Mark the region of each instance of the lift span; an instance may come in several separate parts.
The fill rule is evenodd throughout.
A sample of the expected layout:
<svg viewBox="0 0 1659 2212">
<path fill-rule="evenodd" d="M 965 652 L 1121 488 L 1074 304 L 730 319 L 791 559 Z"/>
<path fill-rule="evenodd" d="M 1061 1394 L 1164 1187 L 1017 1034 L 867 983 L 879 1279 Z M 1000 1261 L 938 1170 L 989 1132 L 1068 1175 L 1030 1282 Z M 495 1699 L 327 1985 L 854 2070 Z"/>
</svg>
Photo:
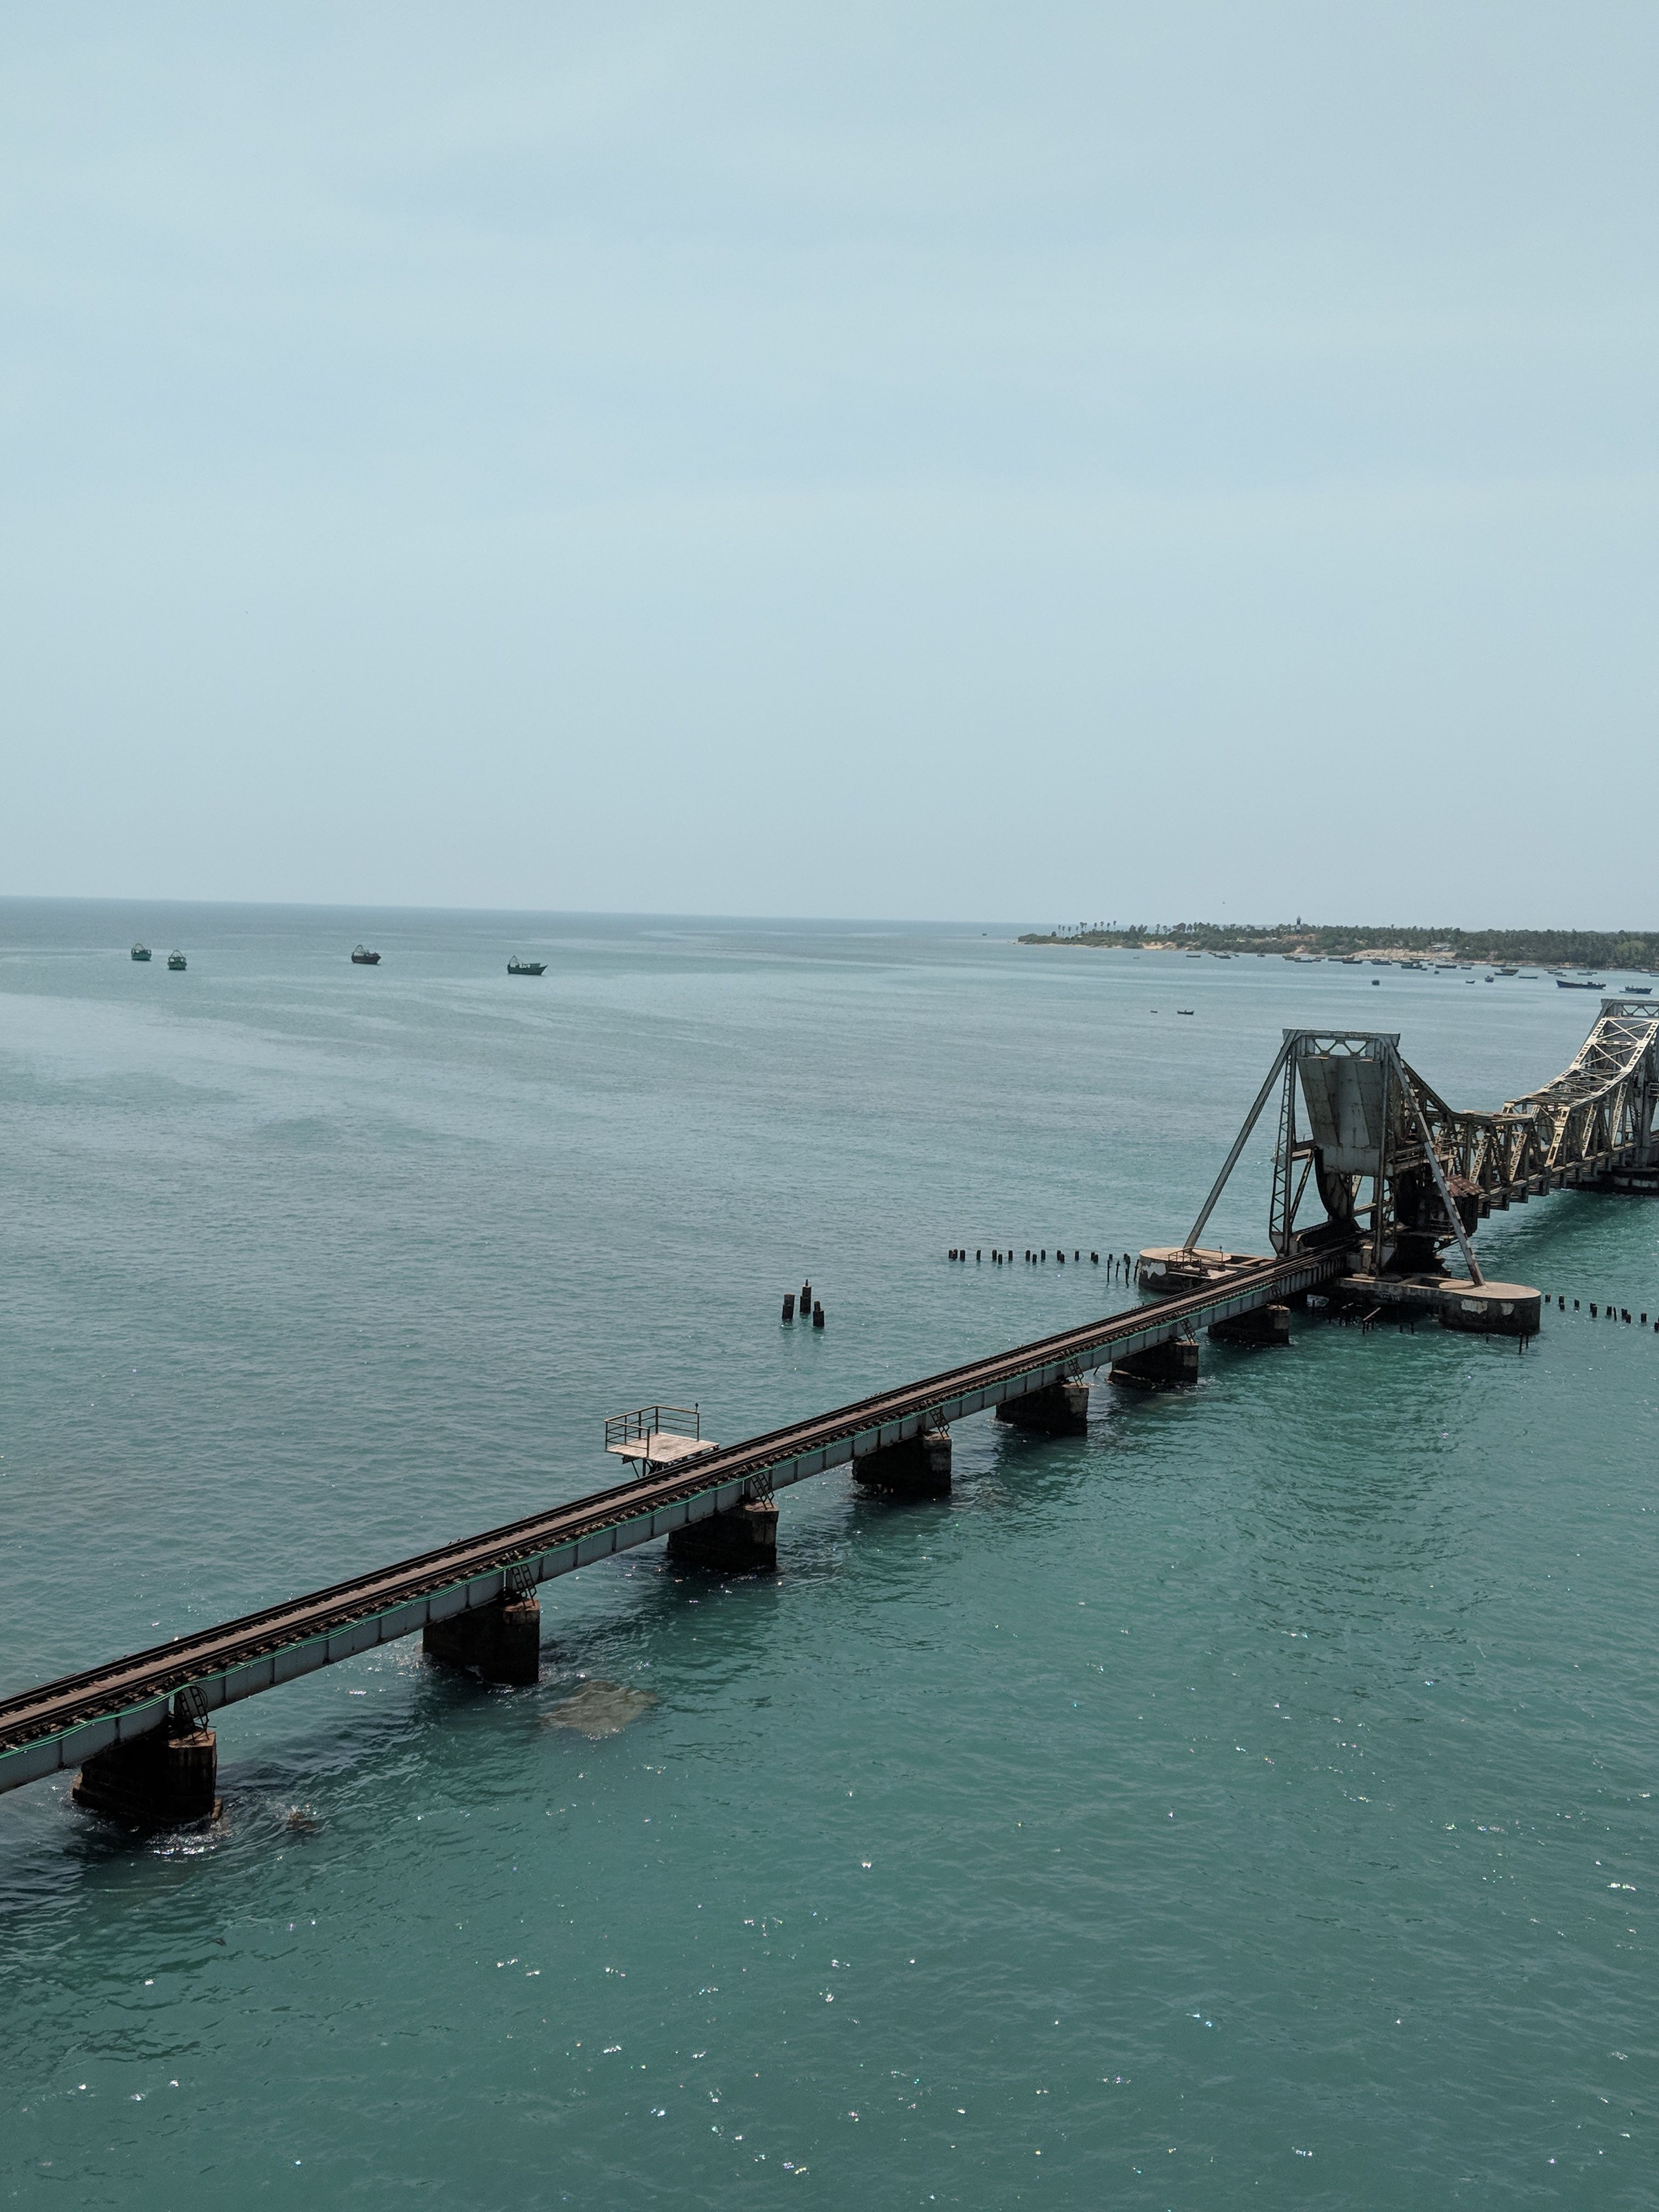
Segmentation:
<svg viewBox="0 0 1659 2212">
<path fill-rule="evenodd" d="M 1538 1291 L 1484 1281 L 1469 1239 L 1490 1211 L 1566 1186 L 1659 1193 L 1659 1010 L 1609 998 L 1587 1042 L 1562 1076 L 1492 1114 L 1456 1112 L 1403 1060 L 1393 1033 L 1290 1030 L 1186 1243 L 1143 1253 L 1139 1279 L 1161 1302 L 1063 1332 L 726 1448 L 695 1449 L 675 1462 L 647 1449 L 635 1480 L 243 1618 L 0 1701 L 0 1792 L 79 1765 L 76 1796 L 91 1808 L 149 1821 L 204 1817 L 216 1807 L 216 1749 L 207 1717 L 217 1709 L 419 1630 L 429 1653 L 506 1682 L 535 1680 L 539 1646 L 538 1584 L 661 1536 L 681 1555 L 728 1567 L 769 1565 L 775 1557 L 774 1491 L 848 1462 L 857 1479 L 922 1492 L 949 1487 L 949 1423 L 986 1409 L 1025 1428 L 1066 1432 L 1083 1426 L 1090 1371 L 1110 1362 L 1116 1381 L 1157 1389 L 1195 1379 L 1197 1327 L 1226 1340 L 1267 1344 L 1288 1340 L 1286 1303 L 1317 1290 L 1340 1304 L 1429 1308 L 1449 1327 L 1527 1335 L 1539 1326 Z M 1267 1257 L 1209 1250 L 1198 1239 L 1275 1086 L 1280 1092 Z M 1440 1261 L 1455 1243 L 1468 1272 L 1448 1275 Z"/>
</svg>

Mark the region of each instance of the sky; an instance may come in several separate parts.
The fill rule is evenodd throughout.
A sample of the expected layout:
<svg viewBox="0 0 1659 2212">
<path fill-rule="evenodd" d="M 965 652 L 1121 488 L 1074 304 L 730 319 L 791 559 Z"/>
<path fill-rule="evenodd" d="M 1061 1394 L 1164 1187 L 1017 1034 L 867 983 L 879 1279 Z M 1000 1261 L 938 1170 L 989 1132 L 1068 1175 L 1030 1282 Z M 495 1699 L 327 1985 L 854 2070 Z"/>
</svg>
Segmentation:
<svg viewBox="0 0 1659 2212">
<path fill-rule="evenodd" d="M 1656 589 L 1659 14 L 1648 5 L 1280 4 L 0 4 L 0 893 L 907 919 L 1314 919 L 1659 927 L 1649 845 L 1659 793 Z"/>
</svg>

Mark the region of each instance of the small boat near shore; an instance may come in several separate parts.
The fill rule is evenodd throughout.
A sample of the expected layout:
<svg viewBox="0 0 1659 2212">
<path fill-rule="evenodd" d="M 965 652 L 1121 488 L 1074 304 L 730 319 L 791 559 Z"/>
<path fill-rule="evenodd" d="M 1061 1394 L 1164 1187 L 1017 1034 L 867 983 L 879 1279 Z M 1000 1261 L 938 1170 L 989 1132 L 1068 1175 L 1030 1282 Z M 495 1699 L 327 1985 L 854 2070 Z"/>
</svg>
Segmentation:
<svg viewBox="0 0 1659 2212">
<path fill-rule="evenodd" d="M 131 959 L 136 963 L 149 963 L 152 957 L 151 949 L 141 942 L 135 942 L 131 950 Z"/>
<path fill-rule="evenodd" d="M 186 957 L 181 951 L 175 949 L 167 957 L 167 966 L 170 972 L 184 972 L 187 966 Z"/>
<path fill-rule="evenodd" d="M 377 951 L 372 951 L 361 943 L 354 948 L 351 956 L 351 963 L 361 965 L 378 965 L 382 955 Z"/>
<path fill-rule="evenodd" d="M 1558 975 L 1553 978 L 1558 988 L 1568 989 L 1601 991 L 1606 988 L 1602 982 L 1595 981 L 1579 981 Z"/>
<path fill-rule="evenodd" d="M 506 969 L 509 975 L 539 976 L 544 973 L 545 963 L 521 960 L 515 956 L 509 958 Z"/>
</svg>

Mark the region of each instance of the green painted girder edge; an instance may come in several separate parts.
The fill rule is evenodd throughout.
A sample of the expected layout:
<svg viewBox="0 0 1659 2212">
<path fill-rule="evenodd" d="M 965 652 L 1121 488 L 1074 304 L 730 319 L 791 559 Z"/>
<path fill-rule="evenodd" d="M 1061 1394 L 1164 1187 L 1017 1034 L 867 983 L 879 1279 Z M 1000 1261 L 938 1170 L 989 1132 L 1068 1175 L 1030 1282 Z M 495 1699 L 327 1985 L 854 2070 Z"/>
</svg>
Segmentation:
<svg viewBox="0 0 1659 2212">
<path fill-rule="evenodd" d="M 325 1647 L 336 1637 L 362 1630 L 417 1607 L 425 1607 L 488 1577 L 505 1575 L 506 1569 L 490 1568 L 422 1594 L 362 1614 L 259 1655 L 185 1678 L 173 1690 L 102 1714 L 0 1751 L 0 1795 L 9 1786 L 4 1778 L 18 1765 L 38 1766 L 43 1753 L 93 1729 L 113 1728 L 111 1741 L 131 1740 L 162 1725 L 173 1697 L 183 1690 L 198 1689 L 208 1692 L 248 1668 L 274 1663 L 282 1656 Z M 539 1566 L 576 1547 L 570 1544 L 533 1557 Z M 146 1713 L 155 1716 L 144 1727 L 124 1732 L 120 1723 Z M 374 1638 L 365 1649 L 416 1632 L 422 1624 L 417 1621 L 392 1637 Z M 295 1674 L 318 1671 L 332 1662 L 325 1656 L 311 1667 L 296 1668 Z M 60 1756 L 41 1771 L 65 1771 L 70 1762 Z M 222 1710 L 226 1703 L 241 1701 L 210 1698 L 210 1710 Z M 574 1558 L 567 1571 L 575 1571 Z"/>
</svg>

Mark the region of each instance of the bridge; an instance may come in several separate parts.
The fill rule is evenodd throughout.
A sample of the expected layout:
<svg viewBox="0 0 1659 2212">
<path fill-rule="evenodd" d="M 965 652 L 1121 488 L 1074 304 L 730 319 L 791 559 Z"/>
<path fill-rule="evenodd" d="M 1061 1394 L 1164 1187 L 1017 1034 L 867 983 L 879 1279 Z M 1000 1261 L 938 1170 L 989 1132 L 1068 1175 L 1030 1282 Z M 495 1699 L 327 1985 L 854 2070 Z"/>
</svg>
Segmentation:
<svg viewBox="0 0 1659 2212">
<path fill-rule="evenodd" d="M 890 1491 L 936 1494 L 950 1487 L 950 1425 L 981 1411 L 1042 1433 L 1078 1432 L 1085 1422 L 1090 1373 L 1109 1364 L 1114 1382 L 1144 1389 L 1177 1387 L 1195 1378 L 1199 1328 L 1224 1341 L 1287 1341 L 1287 1307 L 1314 1294 L 1345 1303 L 1427 1304 L 1447 1327 L 1524 1335 L 1539 1326 L 1539 1292 L 1482 1279 L 1469 1240 L 1480 1217 L 1514 1201 L 1570 1184 L 1634 1191 L 1659 1187 L 1659 1012 L 1608 999 L 1587 1042 L 1561 1077 L 1493 1114 L 1455 1112 L 1402 1060 L 1392 1033 L 1290 1030 L 1186 1243 L 1142 1254 L 1139 1279 L 1159 1301 L 957 1367 L 727 1447 L 697 1445 L 683 1457 L 642 1449 L 634 1479 L 349 1581 L 0 1700 L 0 1792 L 78 1766 L 76 1797 L 89 1808 L 148 1825 L 211 1817 L 217 1807 L 214 1711 L 419 1631 L 428 1654 L 500 1682 L 534 1682 L 539 1661 L 539 1584 L 663 1536 L 678 1556 L 732 1571 L 775 1562 L 776 1490 L 849 1462 L 856 1480 Z M 1266 1256 L 1203 1248 L 1199 1238 L 1276 1087 L 1280 1099 Z M 1455 1243 L 1469 1272 L 1447 1276 L 1438 1260 Z M 1323 1212 L 1301 1214 L 1310 1183 Z"/>
<path fill-rule="evenodd" d="M 1401 1056 L 1397 1033 L 1289 1030 L 1184 1244 L 1142 1255 L 1142 1287 L 1164 1288 L 1216 1279 L 1226 1257 L 1201 1246 L 1202 1231 L 1276 1090 L 1279 1110 L 1267 1229 L 1272 1254 L 1281 1258 L 1341 1246 L 1350 1255 L 1344 1295 L 1434 1306 L 1455 1327 L 1465 1314 L 1484 1328 L 1506 1320 L 1522 1334 L 1528 1316 L 1505 1293 L 1520 1290 L 1536 1327 L 1537 1294 L 1521 1286 L 1486 1285 L 1470 1239 L 1489 1213 L 1565 1187 L 1659 1195 L 1659 1144 L 1653 1127 L 1659 1104 L 1659 1010 L 1644 1002 L 1610 996 L 1572 1063 L 1552 1081 L 1492 1112 L 1454 1109 Z M 1455 1243 L 1467 1270 L 1462 1278 L 1442 1272 L 1441 1258 Z M 1304 1224 L 1301 1211 L 1311 1184 L 1318 1207 Z"/>
</svg>

